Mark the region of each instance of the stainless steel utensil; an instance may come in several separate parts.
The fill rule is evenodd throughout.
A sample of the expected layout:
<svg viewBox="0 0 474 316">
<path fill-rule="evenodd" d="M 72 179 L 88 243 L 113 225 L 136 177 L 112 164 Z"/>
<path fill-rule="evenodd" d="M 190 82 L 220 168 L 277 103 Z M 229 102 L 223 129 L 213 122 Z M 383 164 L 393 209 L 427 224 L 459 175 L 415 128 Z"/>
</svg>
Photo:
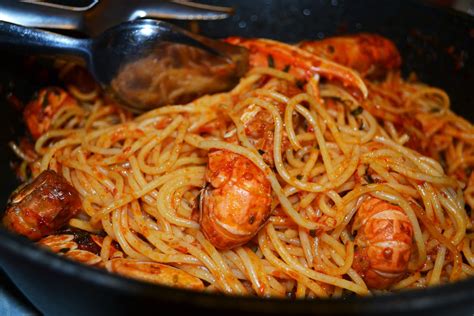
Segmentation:
<svg viewBox="0 0 474 316">
<path fill-rule="evenodd" d="M 86 7 L 73 7 L 33 0 L 24 1 L 12 0 L 2 0 L 0 6 L 0 20 L 25 26 L 52 29 L 76 30 L 90 36 L 97 36 L 113 26 L 123 22 L 141 18 L 173 19 L 180 20 L 215 20 L 227 18 L 233 12 L 233 8 L 201 4 L 189 1 L 176 0 L 172 1 L 154 0 L 96 0 Z"/>
<path fill-rule="evenodd" d="M 65 57 L 85 64 L 97 81 L 123 105 L 132 111 L 141 112 L 164 105 L 187 102 L 196 97 L 204 94 L 227 90 L 233 87 L 246 70 L 248 62 L 247 51 L 242 48 L 192 34 L 166 22 L 153 20 L 140 19 L 120 24 L 91 39 L 78 39 L 36 29 L 29 28 L 5 22 L 0 22 L 0 49 L 42 54 L 52 57 Z"/>
</svg>

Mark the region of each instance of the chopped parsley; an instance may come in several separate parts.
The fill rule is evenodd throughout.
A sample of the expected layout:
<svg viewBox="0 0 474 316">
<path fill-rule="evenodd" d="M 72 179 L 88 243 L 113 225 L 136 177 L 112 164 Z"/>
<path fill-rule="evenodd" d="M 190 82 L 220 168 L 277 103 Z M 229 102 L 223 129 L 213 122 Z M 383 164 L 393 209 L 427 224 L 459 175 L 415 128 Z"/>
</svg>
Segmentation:
<svg viewBox="0 0 474 316">
<path fill-rule="evenodd" d="M 268 60 L 268 66 L 271 68 L 275 68 L 275 63 L 272 55 L 270 53 L 267 58 Z"/>
<path fill-rule="evenodd" d="M 304 87 L 305 82 L 301 80 L 296 80 L 295 85 L 296 83 L 296 85 L 299 89 L 303 89 Z"/>
<path fill-rule="evenodd" d="M 367 173 L 366 173 L 364 177 L 365 181 L 369 184 L 371 184 L 375 183 L 375 182 L 371 175 Z"/>
<path fill-rule="evenodd" d="M 351 115 L 356 116 L 360 115 L 365 110 L 360 106 L 358 106 L 358 107 L 350 112 Z"/>
<path fill-rule="evenodd" d="M 465 172 L 468 178 L 470 176 L 473 170 L 472 167 L 468 166 L 470 167 L 466 167 L 465 170 Z"/>
</svg>

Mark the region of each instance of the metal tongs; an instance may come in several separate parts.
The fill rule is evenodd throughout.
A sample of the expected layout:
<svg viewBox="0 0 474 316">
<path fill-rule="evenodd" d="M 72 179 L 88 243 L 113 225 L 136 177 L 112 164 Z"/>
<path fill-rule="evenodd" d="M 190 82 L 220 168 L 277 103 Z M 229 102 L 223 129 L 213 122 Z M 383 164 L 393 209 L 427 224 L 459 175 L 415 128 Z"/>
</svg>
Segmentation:
<svg viewBox="0 0 474 316">
<path fill-rule="evenodd" d="M 0 20 L 28 27 L 35 27 L 47 29 L 74 30 L 89 36 L 96 36 L 108 29 L 122 22 L 130 21 L 139 18 L 169 19 L 180 20 L 216 20 L 228 18 L 233 12 L 233 8 L 201 4 L 189 1 L 177 0 L 168 1 L 158 0 L 94 0 L 91 4 L 81 7 L 68 6 L 36 0 L 2 0 L 0 7 Z"/>
<path fill-rule="evenodd" d="M 20 51 L 64 58 L 83 63 L 103 88 L 123 106 L 135 112 L 141 112 L 169 104 L 185 103 L 205 94 L 220 92 L 231 89 L 246 71 L 248 64 L 248 54 L 244 48 L 200 36 L 186 31 L 166 22 L 140 18 L 146 17 L 200 20 L 219 19 L 227 17 L 232 9 L 179 1 L 161 1 L 141 0 L 130 2 L 123 0 L 102 0 L 84 8 L 71 8 L 43 2 L 18 2 L 14 0 L 4 0 L 0 12 L 0 49 L 7 50 Z M 89 38 L 79 39 L 24 26 L 83 31 Z"/>
</svg>

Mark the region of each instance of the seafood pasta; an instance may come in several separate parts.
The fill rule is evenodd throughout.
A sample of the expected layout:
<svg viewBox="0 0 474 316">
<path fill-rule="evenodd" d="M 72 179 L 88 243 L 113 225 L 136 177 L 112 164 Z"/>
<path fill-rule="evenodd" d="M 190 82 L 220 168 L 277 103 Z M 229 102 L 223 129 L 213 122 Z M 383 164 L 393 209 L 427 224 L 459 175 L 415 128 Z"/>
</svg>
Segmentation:
<svg viewBox="0 0 474 316">
<path fill-rule="evenodd" d="M 250 70 L 232 91 L 202 97 L 186 104 L 164 106 L 138 116 L 133 116 L 107 99 L 76 65 L 62 64 L 59 69 L 67 88 L 43 88 L 24 110 L 30 137 L 11 147 L 24 159 L 18 173 L 30 182 L 13 193 L 3 219 L 4 226 L 64 256 L 129 277 L 171 286 L 231 294 L 299 298 L 336 297 L 351 293 L 365 295 L 376 292 L 425 287 L 455 281 L 474 274 L 472 219 L 470 210 L 474 205 L 474 178 L 472 174 L 474 134 L 473 126 L 450 111 L 449 98 L 444 91 L 418 82 L 414 76 L 404 81 L 399 72 L 401 58 L 391 41 L 376 35 L 360 34 L 292 45 L 261 39 L 228 38 L 228 42 L 248 48 L 250 53 Z"/>
</svg>

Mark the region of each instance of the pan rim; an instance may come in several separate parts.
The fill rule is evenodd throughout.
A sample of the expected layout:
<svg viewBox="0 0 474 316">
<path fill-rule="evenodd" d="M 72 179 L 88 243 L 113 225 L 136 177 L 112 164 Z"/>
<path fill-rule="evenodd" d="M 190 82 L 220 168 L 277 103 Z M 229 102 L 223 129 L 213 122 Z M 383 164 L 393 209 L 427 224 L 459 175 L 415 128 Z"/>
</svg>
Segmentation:
<svg viewBox="0 0 474 316">
<path fill-rule="evenodd" d="M 37 245 L 22 237 L 0 228 L 0 249 L 2 253 L 13 253 L 25 260 L 50 270 L 55 273 L 65 275 L 95 285 L 130 295 L 137 295 L 152 298 L 157 298 L 179 304 L 185 302 L 197 308 L 204 307 L 215 309 L 242 310 L 250 312 L 280 312 L 289 311 L 296 314 L 316 311 L 320 313 L 326 310 L 332 313 L 355 311 L 368 313 L 375 312 L 404 312 L 425 311 L 469 301 L 474 301 L 474 277 L 469 278 L 451 283 L 427 288 L 405 290 L 395 293 L 379 294 L 371 296 L 358 296 L 342 298 L 298 299 L 297 300 L 282 298 L 264 298 L 248 296 L 238 296 L 201 292 L 164 286 L 127 278 L 119 275 L 110 273 L 103 269 L 95 268 L 67 259 Z"/>
</svg>

